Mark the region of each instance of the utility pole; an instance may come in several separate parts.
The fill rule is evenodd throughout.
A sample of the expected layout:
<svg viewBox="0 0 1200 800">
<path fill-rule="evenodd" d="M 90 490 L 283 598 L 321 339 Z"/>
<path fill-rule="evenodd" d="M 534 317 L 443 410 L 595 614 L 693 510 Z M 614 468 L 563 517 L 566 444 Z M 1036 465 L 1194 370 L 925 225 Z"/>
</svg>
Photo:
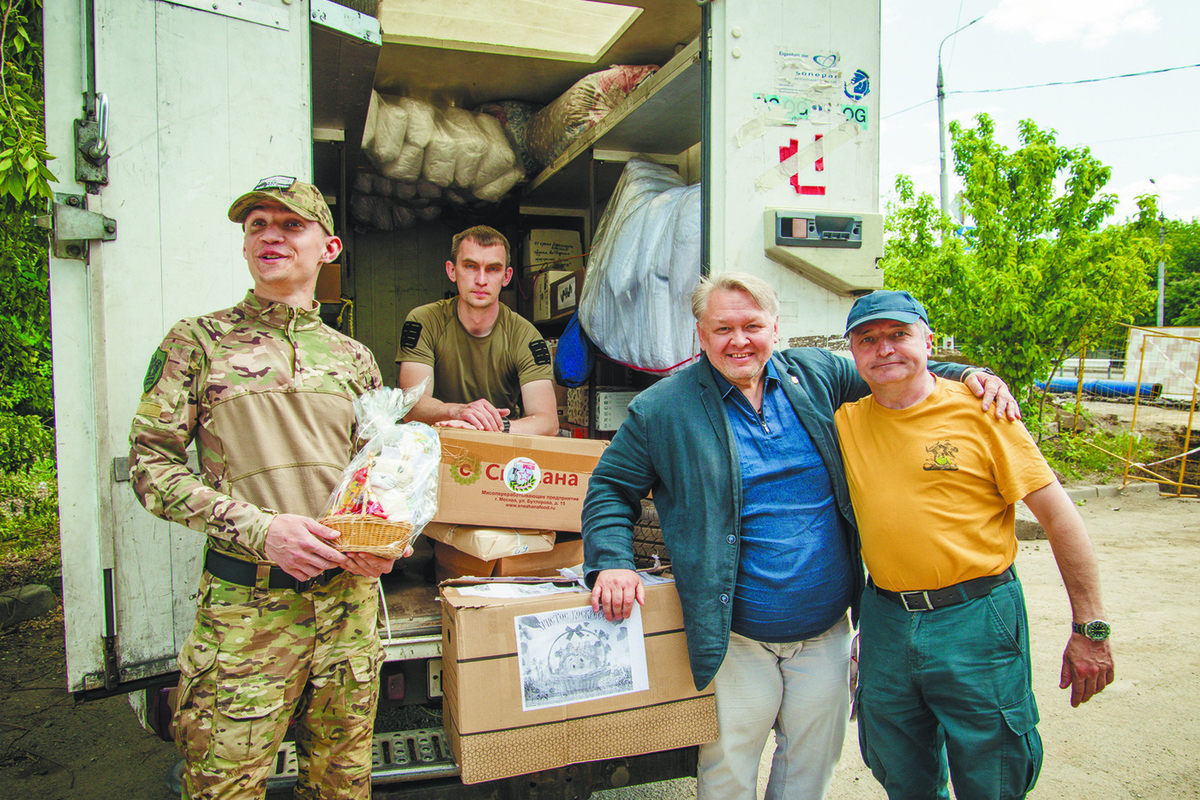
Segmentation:
<svg viewBox="0 0 1200 800">
<path fill-rule="evenodd" d="M 1165 326 L 1165 262 L 1161 256 L 1158 265 L 1158 285 L 1157 308 L 1157 326 L 1161 328 Z M 1159 239 L 1160 253 L 1164 244 L 1165 238 L 1165 215 L 1160 211 L 1160 234 Z"/>
<path fill-rule="evenodd" d="M 942 62 L 942 48 L 947 40 L 984 18 L 981 16 L 961 27 L 944 37 L 938 49 L 937 97 L 940 156 L 940 201 L 943 214 L 949 214 L 949 195 L 945 137 L 944 86 Z"/>
</svg>

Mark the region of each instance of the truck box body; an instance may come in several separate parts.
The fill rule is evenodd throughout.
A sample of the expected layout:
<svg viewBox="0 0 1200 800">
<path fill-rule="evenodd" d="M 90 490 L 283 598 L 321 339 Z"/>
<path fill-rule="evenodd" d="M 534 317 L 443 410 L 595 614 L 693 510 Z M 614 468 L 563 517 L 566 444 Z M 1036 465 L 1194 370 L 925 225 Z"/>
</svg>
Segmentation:
<svg viewBox="0 0 1200 800">
<path fill-rule="evenodd" d="M 45 0 L 46 132 L 57 182 L 55 220 L 81 214 L 84 233 L 57 222 L 51 254 L 54 378 L 69 689 L 85 696 L 143 689 L 171 680 L 177 654 L 192 625 L 203 536 L 146 514 L 127 483 L 128 431 L 151 354 L 173 322 L 236 304 L 252 285 L 241 251 L 241 229 L 226 219 L 228 204 L 261 177 L 286 174 L 316 183 L 330 201 L 345 251 L 339 261 L 342 304 L 322 306 L 323 316 L 373 349 L 387 385 L 396 385 L 399 331 L 410 309 L 446 296 L 450 236 L 473 223 L 493 223 L 488 211 L 418 223 L 405 231 L 364 231 L 354 225 L 349 208 L 354 178 L 368 166 L 359 148 L 372 89 L 470 109 L 494 99 L 549 103 L 581 77 L 613 64 L 658 64 L 661 68 L 619 107 L 495 208 L 494 219 L 516 248 L 533 229 L 579 229 L 584 252 L 627 158 L 640 152 L 676 167 L 687 183 L 703 183 L 704 273 L 743 270 L 768 279 L 781 295 L 780 346 L 837 342 L 853 295 L 880 285 L 881 219 L 878 214 L 879 0 L 724 0 L 700 6 L 693 0 L 635 2 L 641 13 L 610 24 L 611 36 L 582 55 L 541 51 L 546 31 L 588 32 L 603 27 L 570 3 L 521 21 L 528 35 L 506 42 L 465 40 L 506 26 L 456 23 L 463 40 L 447 35 L 430 15 L 452 14 L 455 4 L 383 0 L 376 18 L 327 0 L 202 3 L 188 0 Z M 440 695 L 441 608 L 423 575 L 429 544 L 399 574 L 385 579 L 384 680 L 401 673 L 401 702 L 436 702 Z M 558 33 L 549 46 L 566 48 L 576 37 Z M 514 15 L 547 5 L 514 2 Z"/>
</svg>

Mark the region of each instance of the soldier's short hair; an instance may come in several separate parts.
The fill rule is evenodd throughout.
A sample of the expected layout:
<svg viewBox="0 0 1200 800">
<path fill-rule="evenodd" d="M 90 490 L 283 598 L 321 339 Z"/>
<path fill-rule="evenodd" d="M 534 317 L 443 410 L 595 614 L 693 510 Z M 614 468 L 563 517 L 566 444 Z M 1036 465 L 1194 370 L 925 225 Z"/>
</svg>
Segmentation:
<svg viewBox="0 0 1200 800">
<path fill-rule="evenodd" d="M 502 244 L 505 251 L 505 267 L 509 266 L 511 258 L 510 246 L 506 237 L 496 229 L 486 225 L 476 225 L 457 234 L 452 238 L 451 261 L 457 264 L 457 257 L 462 242 L 469 239 L 482 247 L 487 247 Z"/>
<path fill-rule="evenodd" d="M 773 317 L 777 317 L 779 309 L 778 297 L 773 287 L 762 279 L 744 272 L 727 272 L 714 277 L 702 278 L 692 295 L 692 311 L 696 320 L 700 321 L 706 313 L 710 296 L 715 291 L 743 291 L 750 295 L 758 307 Z"/>
</svg>

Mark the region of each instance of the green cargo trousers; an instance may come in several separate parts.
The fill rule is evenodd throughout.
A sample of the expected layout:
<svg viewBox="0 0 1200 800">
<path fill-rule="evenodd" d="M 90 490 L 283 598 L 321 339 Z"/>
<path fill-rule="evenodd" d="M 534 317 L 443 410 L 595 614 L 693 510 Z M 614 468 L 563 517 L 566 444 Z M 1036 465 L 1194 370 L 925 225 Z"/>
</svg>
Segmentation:
<svg viewBox="0 0 1200 800">
<path fill-rule="evenodd" d="M 179 656 L 180 680 L 175 722 L 177 744 L 185 760 L 183 800 L 251 800 L 263 797 L 275 757 L 291 719 L 295 720 L 298 780 L 294 795 L 305 800 L 345 800 L 369 798 L 372 738 L 382 651 L 376 627 L 378 600 L 375 581 L 346 573 L 309 592 L 241 586 L 222 581 L 205 572 L 201 580 L 195 625 Z"/>
</svg>

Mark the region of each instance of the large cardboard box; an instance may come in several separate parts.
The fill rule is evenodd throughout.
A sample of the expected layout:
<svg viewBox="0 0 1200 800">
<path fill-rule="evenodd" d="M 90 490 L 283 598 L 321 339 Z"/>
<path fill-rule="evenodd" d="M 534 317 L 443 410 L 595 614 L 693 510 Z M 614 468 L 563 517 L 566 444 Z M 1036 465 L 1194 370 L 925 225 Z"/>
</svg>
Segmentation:
<svg viewBox="0 0 1200 800">
<path fill-rule="evenodd" d="M 440 427 L 442 454 L 438 493 L 438 509 L 433 521 L 485 527 L 506 527 L 574 532 L 581 531 L 581 512 L 589 477 L 608 442 L 548 436 L 519 435 Z"/>
<path fill-rule="evenodd" d="M 569 271 L 557 270 L 548 270 L 538 274 L 534 279 L 533 318 L 534 322 L 550 320 L 552 316 L 552 302 L 551 287 L 558 281 L 573 274 Z"/>
<path fill-rule="evenodd" d="M 590 593 L 580 592 L 516 599 L 486 598 L 461 594 L 461 588 L 471 581 L 453 581 L 442 585 L 444 724 L 464 783 L 474 783 L 596 760 L 618 758 L 715 741 L 718 733 L 712 685 L 700 692 L 694 689 L 678 597 L 673 583 L 647 586 L 645 604 L 641 609 L 649 689 L 641 691 L 528 710 L 518 660 L 516 617 L 582 608 L 590 605 Z"/>
<path fill-rule="evenodd" d="M 580 267 L 582 250 L 580 234 L 573 230 L 547 229 L 533 229 L 525 239 L 523 251 L 523 266 L 527 275 L 549 269 L 564 270 L 572 270 Z"/>
<path fill-rule="evenodd" d="M 583 538 L 577 534 L 565 534 L 547 551 L 530 552 L 519 555 L 506 556 L 491 560 L 480 559 L 453 546 L 437 540 L 433 540 L 435 576 L 438 582 L 469 576 L 484 578 L 489 577 L 544 577 L 559 578 L 559 569 L 576 567 L 584 561 Z"/>
</svg>

